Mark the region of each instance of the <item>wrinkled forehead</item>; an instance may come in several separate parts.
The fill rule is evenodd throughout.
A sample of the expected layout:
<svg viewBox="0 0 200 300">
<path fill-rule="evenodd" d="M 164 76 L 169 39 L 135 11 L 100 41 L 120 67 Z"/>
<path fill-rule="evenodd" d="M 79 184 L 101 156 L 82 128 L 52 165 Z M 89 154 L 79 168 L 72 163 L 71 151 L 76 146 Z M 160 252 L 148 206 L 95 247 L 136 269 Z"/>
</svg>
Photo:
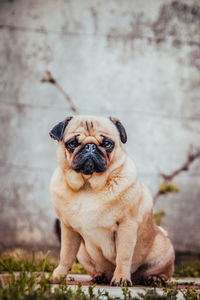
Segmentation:
<svg viewBox="0 0 200 300">
<path fill-rule="evenodd" d="M 95 136 L 101 134 L 105 136 L 113 136 L 111 137 L 116 138 L 118 137 L 118 133 L 113 123 L 107 118 L 102 117 L 86 116 L 75 116 L 69 123 L 65 131 L 64 136 L 70 136 L 75 134 L 79 134 L 87 136 Z"/>
</svg>

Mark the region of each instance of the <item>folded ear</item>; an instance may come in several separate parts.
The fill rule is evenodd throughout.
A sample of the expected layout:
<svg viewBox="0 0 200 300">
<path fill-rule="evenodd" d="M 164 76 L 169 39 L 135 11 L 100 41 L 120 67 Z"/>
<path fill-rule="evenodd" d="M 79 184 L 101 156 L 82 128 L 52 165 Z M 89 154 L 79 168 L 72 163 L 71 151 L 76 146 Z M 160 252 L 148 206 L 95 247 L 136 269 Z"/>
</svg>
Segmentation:
<svg viewBox="0 0 200 300">
<path fill-rule="evenodd" d="M 50 137 L 58 141 L 61 141 L 63 137 L 64 131 L 69 122 L 73 117 L 68 117 L 68 118 L 54 126 L 53 128 L 49 133 Z"/>
<path fill-rule="evenodd" d="M 109 117 L 109 118 L 114 124 L 117 128 L 119 132 L 121 141 L 123 142 L 121 143 L 126 143 L 127 141 L 127 136 L 126 131 L 124 127 L 121 122 L 117 119 L 115 118 Z"/>
</svg>

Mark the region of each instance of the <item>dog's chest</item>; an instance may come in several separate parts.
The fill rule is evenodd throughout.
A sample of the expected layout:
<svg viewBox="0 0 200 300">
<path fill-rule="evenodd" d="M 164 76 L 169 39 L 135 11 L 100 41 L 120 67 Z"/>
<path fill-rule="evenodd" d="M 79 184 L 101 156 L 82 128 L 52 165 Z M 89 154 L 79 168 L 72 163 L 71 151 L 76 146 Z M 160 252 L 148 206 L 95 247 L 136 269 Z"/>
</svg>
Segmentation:
<svg viewBox="0 0 200 300">
<path fill-rule="evenodd" d="M 70 208 L 71 214 L 70 222 L 72 227 L 76 230 L 89 230 L 93 229 L 97 226 L 97 222 L 99 213 L 99 206 L 97 202 L 90 199 L 86 200 L 85 197 L 82 202 L 82 199 L 77 199 Z"/>
<path fill-rule="evenodd" d="M 115 216 L 112 211 L 106 208 L 104 209 L 97 199 L 91 199 L 88 197 L 87 201 L 84 195 L 84 203 L 81 199 L 72 205 L 71 210 L 73 213 L 70 221 L 72 228 L 80 234 L 85 242 L 86 248 L 95 247 L 100 248 L 103 254 L 106 258 L 112 262 L 114 262 L 115 258 L 115 231 L 117 230 L 117 226 L 115 220 Z M 89 254 L 92 256 L 92 253 Z"/>
<path fill-rule="evenodd" d="M 74 199 L 73 203 L 71 203 L 70 208 L 70 220 L 70 224 L 74 230 L 79 230 L 85 232 L 100 228 L 103 223 L 103 227 L 108 227 L 108 228 L 112 227 L 112 226 L 114 222 L 114 217 L 113 213 L 106 208 L 97 197 L 91 196 L 89 192 L 88 194 L 84 194 L 82 198 L 80 194 L 80 196 Z"/>
<path fill-rule="evenodd" d="M 78 232 L 83 238 L 83 239 L 91 242 L 97 246 L 101 245 L 103 240 L 107 239 L 113 241 L 113 236 L 117 226 L 116 223 L 116 217 L 117 213 L 115 213 L 115 209 L 110 209 L 106 205 L 102 205 L 102 199 L 98 199 L 98 195 L 94 198 L 88 192 L 87 196 L 85 193 L 83 197 L 81 196 L 74 198 L 67 210 L 65 215 L 68 222 L 74 230 Z"/>
</svg>

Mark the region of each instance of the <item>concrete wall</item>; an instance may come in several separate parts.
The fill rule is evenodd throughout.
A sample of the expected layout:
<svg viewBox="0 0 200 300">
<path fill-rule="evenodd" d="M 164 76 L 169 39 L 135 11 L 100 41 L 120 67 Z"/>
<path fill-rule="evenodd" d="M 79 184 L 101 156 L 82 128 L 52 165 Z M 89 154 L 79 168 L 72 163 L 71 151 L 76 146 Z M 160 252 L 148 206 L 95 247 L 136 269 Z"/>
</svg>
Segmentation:
<svg viewBox="0 0 200 300">
<path fill-rule="evenodd" d="M 0 242 L 2 247 L 21 246 L 40 248 L 52 248 L 58 244 L 53 233 L 53 225 L 55 214 L 51 205 L 48 187 L 50 177 L 56 165 L 55 155 L 56 143 L 49 138 L 48 132 L 55 123 L 72 114 L 66 101 L 56 87 L 39 82 L 48 68 L 73 100 L 81 114 L 94 114 L 118 117 L 126 127 L 128 135 L 127 151 L 136 162 L 141 177 L 154 193 L 161 182 L 159 171 L 168 173 L 179 167 L 184 162 L 190 145 L 200 147 L 200 73 L 200 1 L 134 0 L 121 1 L 117 0 L 102 1 L 86 0 L 50 0 L 46 1 L 32 0 L 0 1 L 0 119 L 1 123 L 0 138 L 1 142 L 0 153 Z M 157 208 L 165 210 L 164 222 L 178 251 L 200 252 L 200 164 L 197 160 L 188 171 L 175 178 L 175 182 L 180 188 L 181 193 L 158 199 Z"/>
</svg>

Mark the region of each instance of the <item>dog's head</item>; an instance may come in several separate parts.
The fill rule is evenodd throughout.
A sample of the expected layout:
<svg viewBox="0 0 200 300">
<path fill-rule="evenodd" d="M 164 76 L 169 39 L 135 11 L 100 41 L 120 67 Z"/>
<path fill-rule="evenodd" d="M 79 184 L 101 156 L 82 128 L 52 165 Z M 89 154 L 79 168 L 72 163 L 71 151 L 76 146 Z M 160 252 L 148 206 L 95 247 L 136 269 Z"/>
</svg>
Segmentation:
<svg viewBox="0 0 200 300">
<path fill-rule="evenodd" d="M 117 149 L 121 148 L 122 143 L 126 143 L 127 139 L 126 131 L 120 121 L 116 119 L 90 116 L 73 116 L 75 117 L 70 117 L 59 123 L 50 131 L 50 136 L 61 143 L 64 154 L 64 158 L 68 163 L 67 165 L 75 171 L 75 172 L 87 175 L 91 175 L 94 173 L 102 173 L 106 171 L 114 159 Z"/>
</svg>

